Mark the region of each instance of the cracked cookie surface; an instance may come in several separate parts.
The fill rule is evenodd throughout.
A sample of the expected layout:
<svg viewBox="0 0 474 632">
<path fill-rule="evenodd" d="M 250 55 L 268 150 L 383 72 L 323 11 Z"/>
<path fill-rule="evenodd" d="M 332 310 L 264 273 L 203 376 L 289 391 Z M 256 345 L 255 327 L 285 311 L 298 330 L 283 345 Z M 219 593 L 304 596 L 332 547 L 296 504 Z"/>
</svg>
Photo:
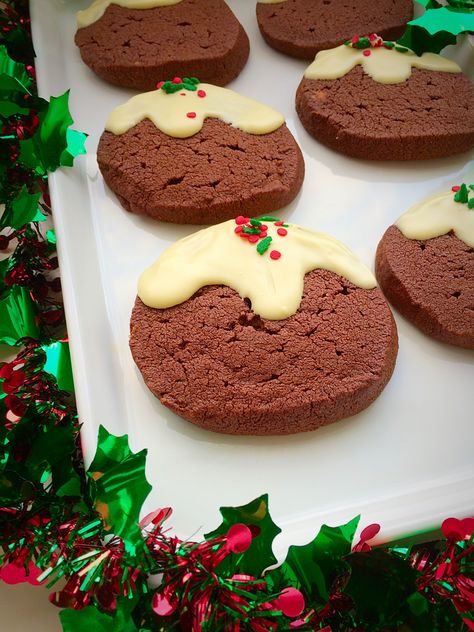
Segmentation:
<svg viewBox="0 0 474 632">
<path fill-rule="evenodd" d="M 338 46 L 356 34 L 377 33 L 385 39 L 399 39 L 403 33 L 406 24 L 413 16 L 413 3 L 409 0 L 380 0 L 373 2 L 366 0 L 286 0 L 275 4 L 257 3 L 256 11 L 259 28 L 264 38 L 270 46 L 286 54 L 303 59 L 312 59 L 318 51 Z"/>
<path fill-rule="evenodd" d="M 184 303 L 167 309 L 155 309 L 145 306 L 138 297 L 132 314 L 130 343 L 132 354 L 147 386 L 160 401 L 180 416 L 206 429 L 230 434 L 275 435 L 309 431 L 359 412 L 368 406 L 381 392 L 392 375 L 397 353 L 397 332 L 391 312 L 379 288 L 368 290 L 359 288 L 340 276 L 325 270 L 314 270 L 306 275 L 303 298 L 298 312 L 285 320 L 274 321 L 263 319 L 254 313 L 247 299 L 243 300 L 234 290 L 223 286 L 206 286 Z"/>
<path fill-rule="evenodd" d="M 335 80 L 318 80 L 302 79 L 296 95 L 296 108 L 300 119 L 308 133 L 331 148 L 353 157 L 374 160 L 403 160 L 436 158 L 461 153 L 474 147 L 474 86 L 464 74 L 412 69 L 411 77 L 406 82 L 388 85 L 376 82 L 360 67 L 356 67 L 344 76 Z"/>
<path fill-rule="evenodd" d="M 206 119 L 201 131 L 191 137 L 182 139 L 171 137 L 158 130 L 150 120 L 144 120 L 121 136 L 105 131 L 100 140 L 97 157 L 100 169 L 107 184 L 117 195 L 125 208 L 135 213 L 142 214 L 167 222 L 202 224 L 221 222 L 240 214 L 261 214 L 274 211 L 291 202 L 298 193 L 304 177 L 304 161 L 298 145 L 285 125 L 268 134 L 257 135 L 244 132 L 217 119 Z"/>
<path fill-rule="evenodd" d="M 83 61 L 101 78 L 116 85 L 143 90 L 153 90 L 158 81 L 178 76 L 197 76 L 204 82 L 225 85 L 238 75 L 246 63 L 249 53 L 249 40 L 243 28 L 224 0 L 184 0 L 178 4 L 148 9 L 131 9 L 111 4 L 106 10 L 103 16 L 92 24 L 77 31 L 75 41 L 80 50 Z"/>
<path fill-rule="evenodd" d="M 474 249 L 459 239 L 452 233 L 427 240 L 415 240 L 406 238 L 396 226 L 390 226 L 378 246 L 376 257 L 376 276 L 388 300 L 409 320 L 425 333 L 443 342 L 467 348 L 474 349 Z"/>
</svg>

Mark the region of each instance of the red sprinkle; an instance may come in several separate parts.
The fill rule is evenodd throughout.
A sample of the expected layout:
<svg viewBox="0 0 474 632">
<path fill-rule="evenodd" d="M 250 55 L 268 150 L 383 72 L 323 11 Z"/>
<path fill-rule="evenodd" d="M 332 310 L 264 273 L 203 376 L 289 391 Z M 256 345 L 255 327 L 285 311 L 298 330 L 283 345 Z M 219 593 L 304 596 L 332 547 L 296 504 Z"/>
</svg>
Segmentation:
<svg viewBox="0 0 474 632">
<path fill-rule="evenodd" d="M 248 221 L 249 223 L 249 217 L 239 216 L 235 218 L 235 223 L 239 225 L 242 225 L 247 223 Z"/>
<path fill-rule="evenodd" d="M 273 225 L 277 226 L 281 226 L 285 223 L 282 221 L 277 221 L 273 223 L 275 224 Z"/>
<path fill-rule="evenodd" d="M 189 118 L 192 119 L 196 118 L 196 112 L 189 112 L 185 115 Z"/>
<path fill-rule="evenodd" d="M 173 77 L 172 83 L 174 84 L 178 84 L 182 83 L 182 79 L 179 77 L 175 77 L 174 79 Z"/>
<path fill-rule="evenodd" d="M 454 192 L 458 192 L 460 190 L 460 186 L 458 185 L 456 185 L 452 187 L 452 191 Z"/>
<path fill-rule="evenodd" d="M 377 35 L 373 33 L 369 35 L 368 38 L 371 42 L 375 40 L 376 38 L 377 40 Z"/>
<path fill-rule="evenodd" d="M 206 96 L 206 92 L 203 90 L 198 90 L 197 92 L 197 96 L 201 98 L 207 97 Z"/>
<path fill-rule="evenodd" d="M 270 258 L 273 260 L 277 260 L 281 257 L 281 253 L 280 252 L 276 250 L 272 250 L 270 253 Z"/>
<path fill-rule="evenodd" d="M 262 224 L 258 227 L 260 230 L 261 231 L 266 231 L 268 230 L 268 226 L 264 224 Z"/>
<path fill-rule="evenodd" d="M 241 225 L 239 225 L 235 227 L 234 232 L 237 233 L 237 234 L 242 232 L 243 228 Z"/>
<path fill-rule="evenodd" d="M 287 235 L 288 231 L 284 228 L 278 228 L 277 230 L 277 234 L 282 237 Z"/>
<path fill-rule="evenodd" d="M 260 234 L 259 236 L 258 234 L 259 239 L 263 239 L 263 238 L 267 237 L 267 233 L 266 231 L 262 231 Z"/>
<path fill-rule="evenodd" d="M 248 240 L 250 243 L 254 243 L 258 242 L 259 238 L 259 236 L 255 234 L 252 234 L 248 236 Z"/>
<path fill-rule="evenodd" d="M 371 55 L 371 51 L 369 49 L 365 49 L 364 51 L 363 49 L 363 55 L 367 57 Z"/>
<path fill-rule="evenodd" d="M 156 89 L 160 89 L 164 84 L 165 82 L 163 81 L 161 81 L 156 84 Z"/>
<path fill-rule="evenodd" d="M 360 39 L 358 35 L 356 35 L 352 37 L 351 41 L 354 45 L 355 44 L 360 41 L 358 40 Z"/>
<path fill-rule="evenodd" d="M 184 92 L 179 94 L 182 96 L 186 96 L 186 93 Z"/>
</svg>

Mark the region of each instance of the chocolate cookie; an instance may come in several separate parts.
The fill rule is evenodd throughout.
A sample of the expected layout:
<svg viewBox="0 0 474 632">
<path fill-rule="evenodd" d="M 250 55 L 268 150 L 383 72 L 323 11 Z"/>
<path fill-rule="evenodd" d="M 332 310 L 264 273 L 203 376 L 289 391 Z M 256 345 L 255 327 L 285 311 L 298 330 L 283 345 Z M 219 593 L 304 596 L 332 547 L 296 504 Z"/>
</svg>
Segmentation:
<svg viewBox="0 0 474 632">
<path fill-rule="evenodd" d="M 312 59 L 318 51 L 339 46 L 355 32 L 376 32 L 386 39 L 396 39 L 400 38 L 408 21 L 413 18 L 413 3 L 409 0 L 381 0 L 374 2 L 367 0 L 357 0 L 330 2 L 326 0 L 270 0 L 270 2 L 258 2 L 256 10 L 258 24 L 263 37 L 270 46 L 286 54 L 303 59 Z"/>
<path fill-rule="evenodd" d="M 164 96 L 163 101 L 168 107 L 168 98 L 174 97 L 169 106 L 177 115 L 179 105 L 184 108 L 178 119 L 193 128 L 183 131 L 178 127 L 162 131 L 149 119 L 142 120 L 122 134 L 105 131 L 100 140 L 97 157 L 100 169 L 107 184 L 116 194 L 127 210 L 167 222 L 200 224 L 215 223 L 244 212 L 254 214 L 273 211 L 291 202 L 301 187 L 304 175 L 304 161 L 299 147 L 278 113 L 257 103 L 267 121 L 267 110 L 273 118 L 269 133 L 250 133 L 219 119 L 202 117 L 201 122 L 195 110 L 209 98 L 212 86 L 200 84 L 196 93 L 183 91 Z M 232 101 L 243 98 L 226 89 L 218 88 Z M 247 123 L 259 124 L 259 117 L 247 116 Z M 169 134 L 193 133 L 183 138 Z M 167 125 L 171 119 L 165 115 L 164 120 Z M 200 98 L 198 93 L 204 93 L 206 97 Z M 194 118 L 188 118 L 186 114 L 194 114 Z"/>
<path fill-rule="evenodd" d="M 202 80 L 224 86 L 240 73 L 249 56 L 249 40 L 243 28 L 224 0 L 154 0 L 144 4 L 152 8 L 129 8 L 127 0 L 118 0 L 114 3 L 108 0 L 98 0 L 89 9 L 78 13 L 78 29 L 75 40 L 83 60 L 99 77 L 115 85 L 149 91 L 163 78 L 181 73 L 189 76 L 198 75 Z"/>
<path fill-rule="evenodd" d="M 470 245 L 455 235 L 453 231 L 428 239 L 416 239 L 406 237 L 397 226 L 390 226 L 379 243 L 376 256 L 376 275 L 381 287 L 387 298 L 401 314 L 416 325 L 421 331 L 434 338 L 443 342 L 474 350 L 474 239 Z M 474 210 L 471 210 L 471 233 L 474 237 Z"/>
<path fill-rule="evenodd" d="M 455 64 L 438 55 L 428 54 L 418 57 L 409 51 L 404 53 L 383 48 L 358 50 L 343 46 L 318 54 L 313 65 L 308 68 L 296 94 L 296 108 L 300 119 L 307 131 L 318 140 L 331 148 L 349 156 L 372 160 L 404 160 L 437 158 L 467 151 L 474 146 L 474 86 Z M 349 50 L 360 56 L 357 64 L 366 62 L 372 65 L 365 70 L 345 56 Z M 398 75 L 388 63 L 390 57 L 397 55 L 402 66 Z M 343 56 L 333 63 L 333 59 L 339 52 Z M 313 78 L 316 74 L 326 78 Z M 345 72 L 340 69 L 346 63 Z M 409 64 L 421 66 L 412 68 Z M 385 84 L 381 79 L 389 80 Z"/>
<path fill-rule="evenodd" d="M 170 248 L 147 273 L 154 290 L 145 290 L 143 279 L 139 285 L 139 295 L 149 303 L 156 292 L 168 308 L 154 308 L 137 298 L 132 314 L 130 344 L 133 357 L 147 386 L 162 403 L 180 416 L 205 429 L 231 434 L 276 435 L 308 431 L 362 411 L 380 394 L 392 374 L 397 353 L 397 335 L 394 320 L 380 290 L 376 287 L 362 288 L 335 272 L 319 268 L 309 272 L 296 283 L 297 308 L 294 314 L 291 297 L 283 298 L 293 277 L 283 273 L 295 263 L 291 240 L 294 233 L 300 241 L 296 242 L 308 257 L 318 257 L 324 250 L 323 236 L 280 222 L 280 229 L 266 218 L 262 236 L 247 233 L 254 242 L 232 245 L 230 240 L 245 242 L 234 230 L 232 221 L 202 231 Z M 225 278 L 237 258 L 241 284 L 248 282 L 248 292 L 231 289 L 226 283 L 205 284 L 202 279 L 189 279 L 199 265 L 200 256 L 205 258 L 204 268 L 215 271 L 214 280 Z M 356 259 L 332 239 L 328 250 L 341 256 Z M 228 239 L 210 232 L 222 227 L 228 230 Z M 268 305 L 263 304 L 268 297 L 273 301 L 273 309 L 265 316 Z M 184 293 L 170 299 L 173 288 L 183 288 Z M 218 271 L 210 266 L 216 259 L 221 263 Z M 265 251 L 265 242 L 272 234 L 273 240 Z M 236 218 L 241 224 L 246 218 Z"/>
</svg>

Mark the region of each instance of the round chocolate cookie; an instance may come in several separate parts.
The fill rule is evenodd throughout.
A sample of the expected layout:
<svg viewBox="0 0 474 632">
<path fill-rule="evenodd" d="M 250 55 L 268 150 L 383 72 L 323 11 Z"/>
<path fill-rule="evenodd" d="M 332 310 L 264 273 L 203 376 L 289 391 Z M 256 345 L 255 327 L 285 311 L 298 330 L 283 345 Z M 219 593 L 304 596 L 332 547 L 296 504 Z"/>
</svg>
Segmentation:
<svg viewBox="0 0 474 632">
<path fill-rule="evenodd" d="M 413 68 L 410 77 L 401 83 L 385 84 L 373 80 L 359 65 L 342 77 L 332 80 L 302 79 L 296 95 L 296 109 L 303 126 L 314 138 L 335 150 L 352 157 L 373 160 L 404 160 L 436 158 L 461 153 L 474 147 L 474 85 L 461 73 L 442 72 Z"/>
<path fill-rule="evenodd" d="M 158 81 L 181 73 L 188 76 L 199 76 L 202 80 L 219 85 L 225 85 L 240 73 L 249 56 L 249 40 L 243 28 L 224 0 L 182 0 L 175 4 L 145 9 L 136 9 L 110 4 L 100 18 L 77 31 L 75 40 L 83 60 L 99 77 L 115 85 L 143 90 L 153 89 Z"/>
<path fill-rule="evenodd" d="M 130 343 L 132 354 L 147 386 L 161 402 L 182 417 L 203 428 L 217 432 L 246 435 L 280 435 L 312 430 L 362 411 L 380 394 L 393 372 L 397 351 L 397 333 L 392 314 L 379 288 L 363 289 L 330 271 L 319 269 L 305 274 L 303 297 L 297 313 L 283 320 L 267 320 L 255 314 L 249 302 L 227 286 L 205 286 L 183 303 L 164 309 L 147 307 L 138 297 L 132 314 Z"/>
<path fill-rule="evenodd" d="M 100 169 L 106 182 L 119 198 L 124 208 L 135 213 L 148 215 L 159 220 L 176 223 L 203 224 L 220 222 L 241 213 L 259 214 L 276 210 L 292 201 L 300 189 L 304 176 L 304 161 L 299 147 L 285 124 L 269 134 L 253 134 L 245 132 L 217 119 L 206 119 L 201 130 L 192 136 L 185 138 L 172 137 L 162 132 L 146 118 L 124 134 L 118 135 L 105 131 L 100 140 L 97 157 Z"/>
<path fill-rule="evenodd" d="M 283 0 L 279 2 L 264 3 L 258 1 L 256 11 L 259 28 L 266 42 L 275 49 L 292 56 L 305 59 L 312 59 L 318 51 L 338 46 L 357 32 L 376 32 L 386 39 L 398 39 L 402 34 L 408 21 L 413 18 L 413 3 L 409 0 L 381 0 L 374 2 L 367 0 L 339 0 L 332 2 L 325 0 Z"/>
<path fill-rule="evenodd" d="M 376 257 L 376 276 L 385 295 L 401 314 L 413 323 L 426 334 L 443 342 L 474 350 L 474 249 L 466 244 L 452 233 L 425 240 L 408 239 L 396 226 L 390 226 L 378 246 Z"/>
</svg>

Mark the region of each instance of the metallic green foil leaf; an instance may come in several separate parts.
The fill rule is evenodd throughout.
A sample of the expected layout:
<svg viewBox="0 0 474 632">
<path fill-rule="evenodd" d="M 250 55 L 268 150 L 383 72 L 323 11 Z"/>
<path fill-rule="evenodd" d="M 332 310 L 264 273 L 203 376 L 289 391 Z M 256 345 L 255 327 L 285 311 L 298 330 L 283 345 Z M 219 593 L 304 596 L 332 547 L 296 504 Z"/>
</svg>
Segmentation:
<svg viewBox="0 0 474 632">
<path fill-rule="evenodd" d="M 44 366 L 44 371 L 52 374 L 56 378 L 59 388 L 70 392 L 74 392 L 74 387 L 69 346 L 67 342 L 56 342 L 42 347 L 46 354 L 46 362 Z"/>
<path fill-rule="evenodd" d="M 20 338 L 26 337 L 37 338 L 39 333 L 38 327 L 36 323 L 36 311 L 27 288 L 16 286 L 12 286 L 4 298 L 0 300 L 0 343 L 14 346 Z"/>
<path fill-rule="evenodd" d="M 151 490 L 151 486 L 146 479 L 145 472 L 146 449 L 134 454 L 129 447 L 127 435 L 118 437 L 111 434 L 101 425 L 99 430 L 97 451 L 87 473 L 91 483 L 91 495 L 96 509 L 101 515 L 108 530 L 112 533 L 122 538 L 127 552 L 131 555 L 135 555 L 142 544 L 141 532 L 138 526 L 139 515 L 143 502 Z"/>
<path fill-rule="evenodd" d="M 255 525 L 260 532 L 254 537 L 250 546 L 243 554 L 231 554 L 226 557 L 217 568 L 217 572 L 227 576 L 232 575 L 231 569 L 236 569 L 235 572 L 252 575 L 258 577 L 269 566 L 277 562 L 272 551 L 272 544 L 274 539 L 282 530 L 273 522 L 268 509 L 268 495 L 264 494 L 244 506 L 236 507 L 221 507 L 220 511 L 223 518 L 222 524 L 214 531 L 205 535 L 206 540 L 218 536 L 225 535 L 231 526 L 235 524 Z"/>
<path fill-rule="evenodd" d="M 68 609 L 62 610 L 59 614 L 63 632 L 83 632 L 87 630 L 91 632 L 112 632 L 114 628 L 112 617 L 99 611 L 95 606 L 88 606 L 80 610 Z"/>
<path fill-rule="evenodd" d="M 347 571 L 348 567 L 343 558 L 351 552 L 352 543 L 360 518 L 359 515 L 346 524 L 338 527 L 322 526 L 316 537 L 306 545 L 298 546 L 290 546 L 285 560 L 282 565 L 268 572 L 265 577 L 276 592 L 289 585 L 298 588 L 312 605 L 324 605 L 328 600 L 331 590 L 331 585 L 334 577 Z"/>
<path fill-rule="evenodd" d="M 0 219 L 0 229 L 8 226 L 15 229 L 20 228 L 26 224 L 32 222 L 37 222 L 44 221 L 45 217 L 42 213 L 38 204 L 41 193 L 29 194 L 25 186 L 23 186 L 16 197 L 8 204 L 4 213 Z"/>
<path fill-rule="evenodd" d="M 420 55 L 424 52 L 431 52 L 438 53 L 445 47 L 456 43 L 457 36 L 462 33 L 474 31 L 474 14 L 473 10 L 439 6 L 434 9 L 431 3 L 426 4 L 427 9 L 424 13 L 407 24 L 407 29 L 398 43 L 412 49 L 416 54 Z"/>
<path fill-rule="evenodd" d="M 0 83 L 5 90 L 5 85 L 2 79 L 2 75 L 14 78 L 27 90 L 31 87 L 32 81 L 31 77 L 27 72 L 24 64 L 15 61 L 9 56 L 5 46 L 0 46 Z"/>
</svg>

